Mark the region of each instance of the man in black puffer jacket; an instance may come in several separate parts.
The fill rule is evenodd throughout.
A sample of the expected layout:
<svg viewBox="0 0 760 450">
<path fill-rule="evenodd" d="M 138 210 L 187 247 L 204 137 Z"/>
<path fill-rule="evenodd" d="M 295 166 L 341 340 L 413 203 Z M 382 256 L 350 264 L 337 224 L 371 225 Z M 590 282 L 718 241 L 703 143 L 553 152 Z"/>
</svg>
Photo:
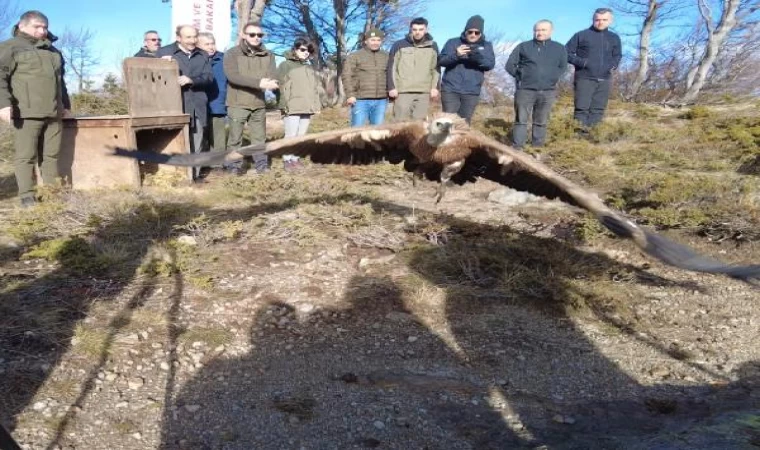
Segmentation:
<svg viewBox="0 0 760 450">
<path fill-rule="evenodd" d="M 575 66 L 575 79 L 574 83 L 575 93 L 575 119 L 583 125 L 589 127 L 596 125 L 601 121 L 605 111 L 609 97 L 612 73 L 618 68 L 622 55 L 621 42 L 619 36 L 608 29 L 613 19 L 612 11 L 607 8 L 598 8 L 593 15 L 593 25 L 589 28 L 575 34 L 566 45 L 569 63 Z"/>
<path fill-rule="evenodd" d="M 549 20 L 541 20 L 534 25 L 534 38 L 518 45 L 511 53 L 505 67 L 508 73 L 514 77 L 516 82 L 516 90 L 514 99 L 515 109 L 515 120 L 513 130 L 513 143 L 516 148 L 522 148 L 527 142 L 527 123 L 532 120 L 532 145 L 537 147 L 545 144 L 550 111 L 556 99 L 556 85 L 567 69 L 567 54 L 563 45 L 551 40 L 553 25 Z"/>
<path fill-rule="evenodd" d="M 484 80 L 485 72 L 492 70 L 495 64 L 494 51 L 491 42 L 487 41 L 483 32 L 484 26 L 484 19 L 478 14 L 468 19 L 463 32 L 460 36 L 447 41 L 438 60 L 438 65 L 445 69 L 442 84 L 442 104 L 444 112 L 457 114 L 470 122 L 480 98 L 481 88 Z"/>
</svg>

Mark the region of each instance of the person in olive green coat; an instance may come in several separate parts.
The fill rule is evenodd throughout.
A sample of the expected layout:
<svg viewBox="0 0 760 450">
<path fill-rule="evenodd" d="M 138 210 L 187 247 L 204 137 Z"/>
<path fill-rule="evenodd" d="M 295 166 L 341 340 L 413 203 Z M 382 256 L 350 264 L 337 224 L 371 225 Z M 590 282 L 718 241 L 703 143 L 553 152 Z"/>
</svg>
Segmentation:
<svg viewBox="0 0 760 450">
<path fill-rule="evenodd" d="M 277 76 L 280 88 L 279 95 L 279 107 L 284 115 L 284 125 L 285 137 L 301 136 L 307 133 L 311 116 L 320 111 L 324 100 L 324 92 L 318 75 L 309 61 L 315 50 L 314 44 L 304 38 L 297 38 L 291 50 L 285 53 L 285 60 L 278 67 Z M 283 161 L 285 170 L 291 170 L 299 168 L 301 164 L 298 157 L 294 155 L 283 155 Z"/>
<path fill-rule="evenodd" d="M 62 55 L 52 44 L 57 38 L 48 31 L 48 18 L 39 11 L 28 11 L 21 15 L 19 22 L 13 29 L 13 37 L 0 44 L 0 120 L 13 124 L 15 131 L 15 173 L 21 205 L 25 207 L 34 205 L 34 169 L 38 159 L 38 149 L 42 149 L 41 175 L 45 184 L 54 185 L 59 177 L 58 160 L 61 144 L 62 117 L 69 116 L 70 103 L 64 80 L 64 61 Z"/>
<path fill-rule="evenodd" d="M 223 68 L 228 84 L 226 100 L 230 122 L 230 131 L 227 145 L 229 149 L 238 148 L 242 145 L 243 130 L 247 123 L 251 144 L 264 143 L 266 136 L 266 109 L 265 94 L 266 90 L 277 90 L 275 55 L 265 48 L 263 41 L 265 34 L 260 26 L 250 23 L 244 27 L 240 44 L 225 52 L 223 60 Z M 258 174 L 268 171 L 268 157 L 264 155 L 254 155 L 254 167 Z M 237 175 L 242 171 L 241 163 L 231 163 L 224 167 Z"/>
</svg>

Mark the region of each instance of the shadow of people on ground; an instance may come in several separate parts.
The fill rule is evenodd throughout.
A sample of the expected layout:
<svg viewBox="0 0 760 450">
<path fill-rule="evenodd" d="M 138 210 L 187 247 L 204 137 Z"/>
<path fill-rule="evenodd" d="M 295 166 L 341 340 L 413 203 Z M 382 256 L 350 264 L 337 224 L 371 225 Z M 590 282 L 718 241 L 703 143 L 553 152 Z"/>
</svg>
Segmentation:
<svg viewBox="0 0 760 450">
<path fill-rule="evenodd" d="M 468 224 L 459 235 L 450 236 L 444 246 L 422 246 L 409 252 L 407 267 L 387 269 L 387 273 L 354 275 L 346 285 L 341 300 L 328 299 L 322 308 L 285 298 L 286 294 L 261 287 L 260 297 L 247 300 L 256 311 L 250 319 L 250 343 L 208 363 L 183 386 L 174 402 L 165 406 L 162 448 L 282 449 L 287 448 L 426 448 L 430 449 L 579 448 L 632 448 L 644 442 L 663 440 L 659 448 L 683 448 L 667 435 L 709 418 L 718 411 L 745 410 L 753 404 L 747 391 L 757 392 L 757 383 L 746 375 L 720 389 L 705 385 L 680 386 L 668 384 L 641 385 L 609 355 L 601 353 L 589 336 L 593 331 L 575 317 L 577 311 L 604 310 L 611 298 L 586 288 L 576 280 L 610 278 L 612 273 L 628 272 L 640 284 L 667 285 L 676 284 L 597 254 L 584 253 L 555 240 L 512 233 L 505 229 Z M 744 401 L 735 401 L 736 392 L 744 392 Z M 664 353 L 651 345 L 654 354 Z"/>
<path fill-rule="evenodd" d="M 85 238 L 75 237 L 61 239 L 45 249 L 46 257 L 53 257 L 57 265 L 54 269 L 50 262 L 17 261 L 23 249 L 2 252 L 0 278 L 0 378 L 0 423 L 12 432 L 16 429 L 18 415 L 31 406 L 53 374 L 58 373 L 48 400 L 41 401 L 38 410 L 45 418 L 46 434 L 33 437 L 33 442 L 50 441 L 50 448 L 64 444 L 67 429 L 92 396 L 107 365 L 113 364 L 112 352 L 115 346 L 139 346 L 139 342 L 124 342 L 135 313 L 144 307 L 166 283 L 150 270 L 152 258 L 151 249 L 162 245 L 178 234 L 177 227 L 185 225 L 202 214 L 210 220 L 210 226 L 223 221 L 248 219 L 260 213 L 279 211 L 293 207 L 291 202 L 261 203 L 249 208 L 212 210 L 188 203 L 148 201 L 114 216 Z M 169 284 L 168 300 L 163 312 L 166 330 L 156 330 L 169 339 L 169 362 L 175 360 L 178 308 L 184 292 L 182 277 L 175 273 Z M 83 369 L 72 363 L 63 368 L 60 361 L 72 349 L 72 338 L 83 338 L 81 360 Z M 113 313 L 107 323 L 87 325 L 91 310 L 113 304 Z M 165 391 L 172 395 L 174 366 L 170 365 Z M 169 246 L 164 263 L 177 263 Z M 30 435 L 18 438 L 23 442 L 29 441 Z M 318 194 L 315 201 L 324 200 Z"/>
</svg>

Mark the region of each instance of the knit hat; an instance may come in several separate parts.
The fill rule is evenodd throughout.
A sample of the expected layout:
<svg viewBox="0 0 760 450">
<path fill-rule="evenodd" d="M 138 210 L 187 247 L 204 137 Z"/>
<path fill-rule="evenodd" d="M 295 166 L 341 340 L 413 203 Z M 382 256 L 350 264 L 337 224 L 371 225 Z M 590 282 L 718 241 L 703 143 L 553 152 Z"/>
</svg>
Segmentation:
<svg viewBox="0 0 760 450">
<path fill-rule="evenodd" d="M 467 22 L 464 31 L 475 29 L 483 32 L 484 24 L 484 18 L 479 15 L 475 15 L 470 17 Z"/>
<path fill-rule="evenodd" d="M 385 35 L 383 31 L 375 27 L 371 27 L 365 36 L 365 39 L 370 38 L 376 37 L 380 38 L 384 38 Z"/>
</svg>

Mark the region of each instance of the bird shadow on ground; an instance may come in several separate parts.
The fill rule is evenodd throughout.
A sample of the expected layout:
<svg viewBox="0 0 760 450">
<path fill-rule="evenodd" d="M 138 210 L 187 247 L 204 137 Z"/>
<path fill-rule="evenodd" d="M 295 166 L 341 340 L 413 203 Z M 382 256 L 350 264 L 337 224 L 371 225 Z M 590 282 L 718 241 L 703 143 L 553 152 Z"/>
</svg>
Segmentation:
<svg viewBox="0 0 760 450">
<path fill-rule="evenodd" d="M 347 282 L 342 299 L 328 307 L 300 309 L 274 291 L 263 294 L 265 301 L 251 319 L 249 350 L 245 355 L 213 359 L 183 387 L 164 411 L 162 448 L 485 448 L 631 448 L 687 423 L 721 411 L 747 407 L 752 401 L 746 394 L 757 390 L 757 379 L 747 376 L 717 392 L 709 386 L 683 387 L 667 384 L 644 386 L 628 375 L 618 364 L 600 351 L 570 313 L 577 308 L 586 308 L 604 317 L 607 297 L 581 287 L 577 279 L 604 278 L 615 272 L 631 272 L 638 284 L 679 285 L 600 255 L 582 252 L 556 240 L 506 232 L 505 228 L 469 223 L 443 245 L 420 246 L 402 255 L 409 272 L 405 276 L 356 274 Z M 395 209 L 389 205 L 374 204 L 377 209 Z M 653 342 L 652 348 L 671 358 Z"/>
</svg>

